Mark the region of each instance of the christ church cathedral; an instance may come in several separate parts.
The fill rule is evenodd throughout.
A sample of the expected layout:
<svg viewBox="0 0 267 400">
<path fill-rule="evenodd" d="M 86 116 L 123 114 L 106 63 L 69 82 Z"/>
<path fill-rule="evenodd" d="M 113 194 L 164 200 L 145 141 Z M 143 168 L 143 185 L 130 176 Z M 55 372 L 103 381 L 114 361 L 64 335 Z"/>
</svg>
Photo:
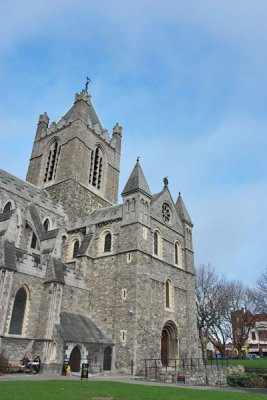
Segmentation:
<svg viewBox="0 0 267 400">
<path fill-rule="evenodd" d="M 117 122 L 111 135 L 103 128 L 86 88 L 76 95 L 74 103 L 58 123 L 50 123 L 47 113 L 40 114 L 25 182 L 5 171 L 0 169 L 0 351 L 4 351 L 10 362 L 19 362 L 26 351 L 32 358 L 37 355 L 41 356 L 43 372 L 61 372 L 63 363 L 69 362 L 73 372 L 80 372 L 82 363 L 88 363 L 91 371 L 116 371 L 136 374 L 144 370 L 144 359 L 157 359 L 165 366 L 168 359 L 198 357 L 198 345 L 196 319 L 195 275 L 192 236 L 193 225 L 181 195 L 174 201 L 169 191 L 167 178 L 159 178 L 159 193 L 152 194 L 138 159 L 121 193 L 121 203 L 118 199 L 122 129 Z"/>
</svg>

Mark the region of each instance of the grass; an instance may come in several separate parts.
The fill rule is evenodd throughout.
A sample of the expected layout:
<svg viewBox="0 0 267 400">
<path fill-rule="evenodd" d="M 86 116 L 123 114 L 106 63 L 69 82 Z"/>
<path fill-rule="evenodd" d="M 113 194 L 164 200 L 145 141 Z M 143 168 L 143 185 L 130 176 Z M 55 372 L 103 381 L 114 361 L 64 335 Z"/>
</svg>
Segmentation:
<svg viewBox="0 0 267 400">
<path fill-rule="evenodd" d="M 185 389 L 180 387 L 166 387 L 150 386 L 135 384 L 129 384 L 114 382 L 92 382 L 88 381 L 58 381 L 4 382 L 0 382 L 0 399 L 7 400 L 77 400 L 91 400 L 95 397 L 111 397 L 115 400 L 209 400 L 246 400 L 261 400 L 266 399 L 266 395 L 253 393 L 249 394 L 228 392 L 203 390 Z"/>
<path fill-rule="evenodd" d="M 259 359 L 233 359 L 229 360 L 229 365 L 243 365 L 244 367 L 255 368 L 267 368 L 267 358 L 261 358 Z"/>
</svg>

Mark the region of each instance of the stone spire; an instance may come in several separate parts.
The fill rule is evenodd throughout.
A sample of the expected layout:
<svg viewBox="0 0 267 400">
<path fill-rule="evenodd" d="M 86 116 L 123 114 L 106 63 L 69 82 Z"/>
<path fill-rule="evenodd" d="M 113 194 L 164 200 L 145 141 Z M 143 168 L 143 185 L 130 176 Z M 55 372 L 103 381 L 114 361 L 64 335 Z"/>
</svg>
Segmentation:
<svg viewBox="0 0 267 400">
<path fill-rule="evenodd" d="M 64 120 L 68 121 L 72 121 L 78 118 L 80 118 L 86 123 L 88 123 L 88 118 L 93 126 L 98 125 L 101 130 L 105 130 L 104 129 L 91 100 L 91 97 L 86 90 L 82 90 L 80 93 L 76 93 L 75 98 L 74 104 L 73 105 L 63 117 Z"/>
<path fill-rule="evenodd" d="M 139 191 L 145 193 L 148 197 L 152 197 L 150 190 L 145 177 L 141 168 L 139 161 L 139 156 L 137 160 L 137 161 L 129 178 L 121 194 L 123 196 Z"/>
<path fill-rule="evenodd" d="M 180 192 L 179 193 L 179 194 L 175 207 L 180 218 L 182 222 L 185 222 L 192 226 L 193 226 L 193 224 L 188 212 L 185 205 Z"/>
</svg>

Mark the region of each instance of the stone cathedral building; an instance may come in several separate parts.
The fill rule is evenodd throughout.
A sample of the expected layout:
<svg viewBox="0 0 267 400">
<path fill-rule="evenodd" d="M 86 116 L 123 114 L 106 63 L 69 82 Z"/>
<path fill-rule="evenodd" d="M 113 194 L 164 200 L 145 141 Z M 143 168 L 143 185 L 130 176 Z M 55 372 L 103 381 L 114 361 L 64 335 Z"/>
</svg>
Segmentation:
<svg viewBox="0 0 267 400">
<path fill-rule="evenodd" d="M 166 365 L 166 359 L 189 358 L 198 356 L 195 293 L 195 276 L 192 241 L 192 223 L 180 193 L 175 203 L 168 189 L 167 178 L 158 193 L 152 195 L 138 159 L 121 194 L 123 200 L 118 204 L 118 191 L 122 128 L 116 123 L 111 136 L 104 130 L 86 89 L 76 95 L 74 104 L 58 123 L 50 123 L 46 113 L 40 116 L 29 164 L 26 182 L 0 169 L 0 350 L 4 350 L 11 363 L 20 360 L 25 352 L 29 352 L 30 356 L 40 355 L 44 371 L 61 371 L 64 360 L 69 360 L 73 371 L 79 372 L 83 362 L 89 362 L 92 371 L 113 370 L 138 373 L 142 370 L 145 358 L 156 358 Z"/>
</svg>

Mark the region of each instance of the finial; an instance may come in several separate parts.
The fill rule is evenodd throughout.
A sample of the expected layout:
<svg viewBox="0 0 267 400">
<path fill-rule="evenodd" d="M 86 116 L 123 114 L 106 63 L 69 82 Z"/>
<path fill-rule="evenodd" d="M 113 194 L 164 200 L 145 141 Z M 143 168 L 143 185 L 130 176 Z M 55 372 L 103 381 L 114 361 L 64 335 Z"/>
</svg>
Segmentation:
<svg viewBox="0 0 267 400">
<path fill-rule="evenodd" d="M 179 192 L 179 196 L 181 196 L 181 192 Z"/>
<path fill-rule="evenodd" d="M 89 77 L 86 77 L 85 90 L 87 93 L 88 91 L 88 86 L 91 81 Z"/>
<path fill-rule="evenodd" d="M 140 157 L 139 155 L 137 158 L 137 162 L 139 163 Z"/>
<path fill-rule="evenodd" d="M 166 177 L 165 176 L 163 180 L 164 184 L 164 187 L 168 187 L 168 178 Z"/>
</svg>

